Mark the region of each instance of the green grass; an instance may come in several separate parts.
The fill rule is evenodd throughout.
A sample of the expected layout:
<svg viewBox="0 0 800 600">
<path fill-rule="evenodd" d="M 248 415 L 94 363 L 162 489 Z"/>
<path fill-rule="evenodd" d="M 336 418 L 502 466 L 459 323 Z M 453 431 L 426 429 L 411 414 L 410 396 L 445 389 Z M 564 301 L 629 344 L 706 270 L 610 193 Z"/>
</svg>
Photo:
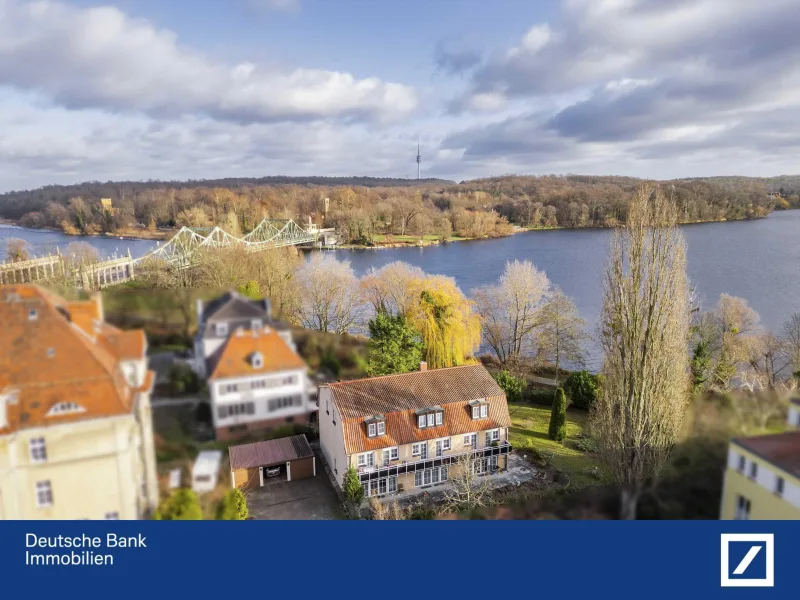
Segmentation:
<svg viewBox="0 0 800 600">
<path fill-rule="evenodd" d="M 567 410 L 567 438 L 561 443 L 552 440 L 547 436 L 551 409 L 549 407 L 512 403 L 508 403 L 512 424 L 509 430 L 510 443 L 518 450 L 524 453 L 525 447 L 532 447 L 542 454 L 552 453 L 551 463 L 553 467 L 569 475 L 571 485 L 581 487 L 599 483 L 599 480 L 583 471 L 588 468 L 595 467 L 597 463 L 591 455 L 578 450 L 575 446 L 575 440 L 583 432 L 587 419 L 586 412 L 575 410 Z"/>
</svg>

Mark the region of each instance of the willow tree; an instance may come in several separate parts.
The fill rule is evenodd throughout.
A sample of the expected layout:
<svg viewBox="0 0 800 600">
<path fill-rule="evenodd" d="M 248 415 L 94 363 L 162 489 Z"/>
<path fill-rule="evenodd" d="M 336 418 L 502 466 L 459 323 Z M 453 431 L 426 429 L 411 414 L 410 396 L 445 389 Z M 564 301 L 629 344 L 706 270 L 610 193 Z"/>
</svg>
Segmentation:
<svg viewBox="0 0 800 600">
<path fill-rule="evenodd" d="M 472 303 L 465 297 L 452 278 L 441 276 L 430 276 L 419 282 L 420 288 L 418 299 L 409 309 L 407 316 L 410 322 L 421 334 L 423 339 L 425 360 L 430 368 L 438 368 L 455 366 L 467 363 L 479 345 L 481 332 L 479 316 L 472 311 Z"/>
<path fill-rule="evenodd" d="M 634 520 L 639 497 L 646 482 L 657 475 L 665 464 L 676 441 L 687 404 L 689 387 L 688 362 L 688 334 L 689 306 L 687 286 L 685 241 L 677 225 L 677 208 L 657 187 L 643 186 L 632 200 L 626 225 L 614 233 L 604 275 L 604 295 L 601 322 L 601 341 L 604 354 L 604 383 L 592 413 L 592 425 L 597 435 L 599 456 L 621 488 L 621 518 Z"/>
</svg>

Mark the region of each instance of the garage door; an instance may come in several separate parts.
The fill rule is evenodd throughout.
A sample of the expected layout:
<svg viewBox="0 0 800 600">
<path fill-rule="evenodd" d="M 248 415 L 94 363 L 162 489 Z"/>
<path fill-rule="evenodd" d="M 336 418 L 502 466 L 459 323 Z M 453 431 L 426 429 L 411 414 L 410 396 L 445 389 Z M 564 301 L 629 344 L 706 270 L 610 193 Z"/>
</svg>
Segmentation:
<svg viewBox="0 0 800 600">
<path fill-rule="evenodd" d="M 256 488 L 260 486 L 259 468 L 244 469 L 237 469 L 233 470 L 234 486 L 241 489 L 247 489 Z"/>
<path fill-rule="evenodd" d="M 291 462 L 291 480 L 297 480 L 307 478 L 314 476 L 314 458 L 312 457 L 303 459 L 299 459 Z"/>
</svg>

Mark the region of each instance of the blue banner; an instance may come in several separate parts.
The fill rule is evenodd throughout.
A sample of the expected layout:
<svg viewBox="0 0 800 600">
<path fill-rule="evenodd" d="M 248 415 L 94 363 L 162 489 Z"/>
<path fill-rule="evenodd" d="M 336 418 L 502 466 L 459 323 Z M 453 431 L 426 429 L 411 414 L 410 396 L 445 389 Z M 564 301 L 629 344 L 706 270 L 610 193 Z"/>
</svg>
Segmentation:
<svg viewBox="0 0 800 600">
<path fill-rule="evenodd" d="M 592 522 L 566 521 L 238 522 L 49 522 L 0 522 L 0 596 L 7 598 L 47 597 L 77 591 L 81 598 L 126 599 L 194 597 L 198 598 L 271 597 L 275 595 L 415 598 L 443 594 L 448 598 L 557 598 L 592 597 L 606 593 L 622 598 L 692 598 L 797 597 L 800 556 L 800 522 Z"/>
</svg>

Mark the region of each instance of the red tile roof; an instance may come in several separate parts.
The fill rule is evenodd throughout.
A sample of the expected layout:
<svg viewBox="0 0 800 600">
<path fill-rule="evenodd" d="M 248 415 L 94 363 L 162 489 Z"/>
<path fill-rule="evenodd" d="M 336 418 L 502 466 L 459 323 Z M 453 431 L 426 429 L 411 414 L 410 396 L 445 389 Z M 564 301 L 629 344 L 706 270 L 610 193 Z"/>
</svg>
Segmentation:
<svg viewBox="0 0 800 600">
<path fill-rule="evenodd" d="M 511 425 L 506 398 L 502 390 L 482 365 L 466 365 L 464 366 L 333 383 L 328 385 L 335 405 L 342 416 L 345 450 L 349 454 L 444 437 L 464 434 Z M 441 405 L 443 412 L 443 425 L 420 429 L 417 425 L 417 410 L 428 408 Z M 386 435 L 368 438 L 364 418 L 377 414 L 385 415 Z M 472 420 L 469 401 L 486 400 L 488 404 L 488 418 Z"/>
<path fill-rule="evenodd" d="M 734 439 L 733 443 L 749 451 L 782 470 L 800 479 L 800 431 L 792 431 L 784 433 Z"/>
<path fill-rule="evenodd" d="M 226 342 L 219 359 L 212 372 L 209 380 L 232 378 L 300 369 L 307 370 L 307 365 L 303 360 L 274 329 L 267 327 L 262 330 L 246 330 L 240 329 L 233 333 Z M 253 366 L 251 359 L 255 352 L 261 353 L 263 364 L 259 369 Z"/>
<path fill-rule="evenodd" d="M 0 383 L 0 393 L 6 394 L 12 399 L 6 402 L 7 427 L 0 429 L 0 434 L 25 428 L 128 413 L 132 410 L 135 391 L 130 388 L 119 365 L 119 358 L 108 351 L 106 335 L 128 337 L 116 328 L 86 319 L 92 315 L 101 315 L 102 311 L 95 302 L 69 302 L 35 285 L 0 286 L 0 371 L 6 380 Z M 64 412 L 48 416 L 49 411 L 58 403 L 74 403 L 82 408 L 82 412 Z M 73 320 L 73 315 L 78 315 L 78 322 Z"/>
</svg>

